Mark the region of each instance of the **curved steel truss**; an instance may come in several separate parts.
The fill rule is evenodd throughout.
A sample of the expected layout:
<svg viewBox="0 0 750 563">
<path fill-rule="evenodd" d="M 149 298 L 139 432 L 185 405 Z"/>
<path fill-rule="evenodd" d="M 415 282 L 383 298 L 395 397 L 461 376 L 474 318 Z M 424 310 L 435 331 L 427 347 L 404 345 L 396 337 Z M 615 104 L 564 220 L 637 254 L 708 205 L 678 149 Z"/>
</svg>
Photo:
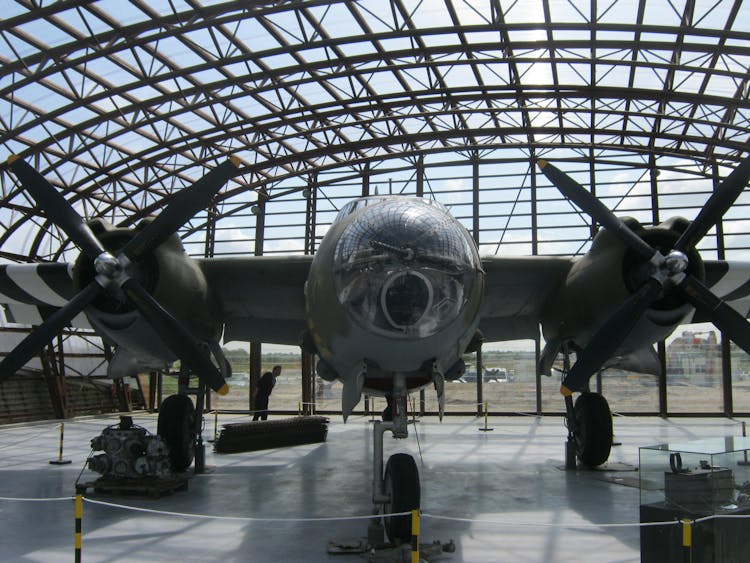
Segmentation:
<svg viewBox="0 0 750 563">
<path fill-rule="evenodd" d="M 591 227 L 536 177 L 530 163 L 539 156 L 568 162 L 568 168 L 615 206 L 655 222 L 661 208 L 692 214 L 712 189 L 704 178 L 720 175 L 748 152 L 749 117 L 750 8 L 739 0 L 611 0 L 589 3 L 542 0 L 353 1 L 349 0 L 108 2 L 7 2 L 0 27 L 0 143 L 4 153 L 24 156 L 65 193 L 83 215 L 128 225 L 158 211 L 167 197 L 233 153 L 245 162 L 242 171 L 221 193 L 212 208 L 185 227 L 182 234 L 191 253 L 237 252 L 239 247 L 264 252 L 251 211 L 260 190 L 279 203 L 264 225 L 279 232 L 266 237 L 267 250 L 310 252 L 340 200 L 378 185 L 383 189 L 428 193 L 447 201 L 474 232 L 484 251 L 495 252 L 514 242 L 519 252 L 547 253 L 581 251 Z M 5 168 L 0 171 L 0 251 L 7 260 L 47 260 L 70 251 L 69 241 L 40 216 Z M 730 250 L 745 251 L 750 227 L 737 211 Z M 545 218 L 563 214 L 571 235 L 560 235 L 560 220 L 545 223 Z M 543 246 L 553 235 L 571 245 Z"/>
</svg>

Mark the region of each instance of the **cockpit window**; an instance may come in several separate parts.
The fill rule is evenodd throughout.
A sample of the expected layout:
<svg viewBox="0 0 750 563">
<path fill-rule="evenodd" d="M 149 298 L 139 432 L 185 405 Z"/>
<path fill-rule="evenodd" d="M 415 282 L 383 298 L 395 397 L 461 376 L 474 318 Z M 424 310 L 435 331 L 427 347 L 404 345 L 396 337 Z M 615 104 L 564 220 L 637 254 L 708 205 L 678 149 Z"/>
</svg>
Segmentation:
<svg viewBox="0 0 750 563">
<path fill-rule="evenodd" d="M 414 198 L 382 198 L 377 206 L 371 201 L 342 234 L 335 251 L 334 274 L 339 299 L 356 321 L 369 329 L 393 336 L 430 336 L 456 318 L 471 293 L 477 270 L 476 254 L 463 227 L 442 208 Z"/>
</svg>

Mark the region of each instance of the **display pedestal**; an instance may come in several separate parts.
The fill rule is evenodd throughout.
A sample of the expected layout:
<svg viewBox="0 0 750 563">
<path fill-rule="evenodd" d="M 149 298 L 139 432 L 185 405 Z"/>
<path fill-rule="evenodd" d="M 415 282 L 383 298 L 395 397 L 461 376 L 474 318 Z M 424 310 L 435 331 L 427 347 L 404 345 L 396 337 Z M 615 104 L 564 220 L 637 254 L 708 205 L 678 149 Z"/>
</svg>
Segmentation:
<svg viewBox="0 0 750 563">
<path fill-rule="evenodd" d="M 719 563 L 746 562 L 750 553 L 750 519 L 717 518 L 692 525 L 692 563 Z M 686 560 L 683 546 L 683 528 L 680 524 L 668 526 L 649 526 L 640 528 L 641 563 L 682 563 Z M 674 522 L 684 519 L 695 520 L 712 515 L 705 513 L 695 513 L 669 506 L 665 503 L 640 505 L 640 523 L 653 522 Z M 722 510 L 716 515 L 750 515 L 750 508 L 731 510 Z"/>
<path fill-rule="evenodd" d="M 731 437 L 708 438 L 682 443 L 659 444 L 640 448 L 639 456 L 640 504 L 640 523 L 668 522 L 672 525 L 658 526 L 642 526 L 640 530 L 641 563 L 687 562 L 696 563 L 740 563 L 750 561 L 750 463 L 750 437 Z M 700 522 L 695 521 L 711 516 L 717 517 Z"/>
</svg>

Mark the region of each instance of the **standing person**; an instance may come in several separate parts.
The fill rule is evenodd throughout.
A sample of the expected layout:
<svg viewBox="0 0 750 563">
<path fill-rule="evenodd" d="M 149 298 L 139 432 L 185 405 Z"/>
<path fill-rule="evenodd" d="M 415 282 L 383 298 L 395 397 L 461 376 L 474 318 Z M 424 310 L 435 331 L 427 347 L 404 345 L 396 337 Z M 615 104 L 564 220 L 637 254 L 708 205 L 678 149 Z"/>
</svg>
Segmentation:
<svg viewBox="0 0 750 563">
<path fill-rule="evenodd" d="M 257 392 L 255 400 L 255 413 L 252 421 L 263 420 L 267 420 L 268 412 L 268 403 L 271 392 L 282 369 L 281 365 L 275 365 L 271 372 L 266 372 L 259 378 Z"/>
</svg>

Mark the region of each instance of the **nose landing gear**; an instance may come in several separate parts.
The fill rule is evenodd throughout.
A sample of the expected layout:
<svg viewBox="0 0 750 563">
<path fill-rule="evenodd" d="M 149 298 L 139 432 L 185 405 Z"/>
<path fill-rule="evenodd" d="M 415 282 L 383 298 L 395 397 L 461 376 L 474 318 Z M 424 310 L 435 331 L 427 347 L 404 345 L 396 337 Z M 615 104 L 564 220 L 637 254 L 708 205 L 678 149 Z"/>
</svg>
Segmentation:
<svg viewBox="0 0 750 563">
<path fill-rule="evenodd" d="M 400 544 L 411 542 L 411 514 L 394 516 L 389 515 L 412 511 L 420 508 L 420 484 L 418 470 L 414 459 L 410 454 L 398 453 L 391 456 L 383 473 L 383 436 L 386 431 L 391 431 L 394 438 L 401 439 L 408 437 L 407 418 L 407 393 L 403 378 L 395 377 L 394 382 L 394 391 L 391 398 L 392 404 L 392 421 L 376 422 L 373 429 L 373 498 L 375 521 L 371 523 L 368 532 L 368 538 L 371 545 L 383 544 L 383 529 L 380 523 L 380 514 L 384 514 L 385 532 L 390 542 Z"/>
<path fill-rule="evenodd" d="M 609 457 L 613 440 L 613 429 L 611 412 L 607 400 L 600 394 L 591 392 L 587 390 L 582 392 L 574 404 L 572 394 L 569 390 L 563 393 L 566 409 L 566 425 L 568 429 L 568 436 L 566 444 L 566 469 L 576 469 L 578 459 L 585 467 L 596 467 L 606 462 Z M 564 350 L 564 360 L 563 389 L 567 389 L 565 385 L 565 377 L 569 370 L 569 359 L 567 350 Z"/>
</svg>

